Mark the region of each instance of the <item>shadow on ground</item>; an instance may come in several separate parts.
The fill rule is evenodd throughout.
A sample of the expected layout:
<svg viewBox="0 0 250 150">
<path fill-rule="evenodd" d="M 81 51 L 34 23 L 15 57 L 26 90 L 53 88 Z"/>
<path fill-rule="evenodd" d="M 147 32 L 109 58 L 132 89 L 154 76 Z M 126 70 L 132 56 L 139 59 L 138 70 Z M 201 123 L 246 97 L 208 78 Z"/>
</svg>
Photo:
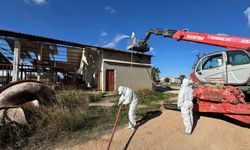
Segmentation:
<svg viewBox="0 0 250 150">
<path fill-rule="evenodd" d="M 168 86 L 164 87 L 160 86 L 153 86 L 154 91 L 160 92 L 164 92 L 174 90 L 176 90 Z"/>
<path fill-rule="evenodd" d="M 193 126 L 192 133 L 194 129 L 195 130 L 196 127 L 199 119 L 200 119 L 200 114 L 199 114 L 196 112 L 194 112 L 193 115 Z"/>
<path fill-rule="evenodd" d="M 220 119 L 233 124 L 241 127 L 250 128 L 250 125 L 239 121 L 229 117 L 225 116 L 221 114 L 215 113 L 197 113 L 197 115 L 202 116 L 213 118 L 218 119 Z"/>
<path fill-rule="evenodd" d="M 124 150 L 128 150 L 127 149 L 130 143 L 133 138 L 139 127 L 146 123 L 148 121 L 154 118 L 159 117 L 162 113 L 162 112 L 158 110 L 156 111 L 151 111 L 146 113 L 141 120 L 137 121 L 137 126 L 136 126 L 134 131 L 130 137 L 124 148 Z"/>
<path fill-rule="evenodd" d="M 223 120 L 225 121 L 241 127 L 248 128 L 250 128 L 250 125 L 239 121 L 229 117 L 222 115 L 224 114 L 214 113 L 210 113 L 198 112 L 194 112 L 193 121 L 194 121 L 193 124 L 194 122 L 193 127 L 193 129 L 194 131 L 197 124 L 199 119 L 200 119 L 200 115 L 201 116 L 212 118 Z"/>
<path fill-rule="evenodd" d="M 198 121 L 200 118 L 200 116 L 202 116 L 218 119 L 223 120 L 230 123 L 234 124 L 238 126 L 249 128 L 250 128 L 250 125 L 239 121 L 229 117 L 222 115 L 224 114 L 216 113 L 212 113 L 198 112 L 194 112 L 193 117 L 194 121 L 193 119 L 193 128 L 194 130 L 196 126 Z M 176 104 L 168 103 L 166 103 L 163 105 L 165 109 L 173 110 L 176 111 L 180 111 L 176 109 L 178 108 L 177 107 Z"/>
</svg>

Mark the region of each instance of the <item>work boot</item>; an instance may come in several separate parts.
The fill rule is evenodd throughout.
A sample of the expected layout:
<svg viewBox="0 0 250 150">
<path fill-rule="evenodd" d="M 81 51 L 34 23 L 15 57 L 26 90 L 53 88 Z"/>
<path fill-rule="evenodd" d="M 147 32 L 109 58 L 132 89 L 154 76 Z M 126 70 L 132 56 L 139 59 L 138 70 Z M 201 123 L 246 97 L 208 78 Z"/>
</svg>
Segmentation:
<svg viewBox="0 0 250 150">
<path fill-rule="evenodd" d="M 133 126 L 129 124 L 128 127 L 125 128 L 129 129 L 133 128 Z"/>
<path fill-rule="evenodd" d="M 184 132 L 183 134 L 186 135 L 191 135 L 191 133 Z"/>
<path fill-rule="evenodd" d="M 133 127 L 128 130 L 135 131 L 135 128 Z"/>
<path fill-rule="evenodd" d="M 191 135 L 191 133 L 183 131 L 181 133 L 185 135 Z"/>
<path fill-rule="evenodd" d="M 186 130 L 183 130 L 179 133 L 186 135 L 190 135 L 192 134 L 184 131 Z"/>
</svg>

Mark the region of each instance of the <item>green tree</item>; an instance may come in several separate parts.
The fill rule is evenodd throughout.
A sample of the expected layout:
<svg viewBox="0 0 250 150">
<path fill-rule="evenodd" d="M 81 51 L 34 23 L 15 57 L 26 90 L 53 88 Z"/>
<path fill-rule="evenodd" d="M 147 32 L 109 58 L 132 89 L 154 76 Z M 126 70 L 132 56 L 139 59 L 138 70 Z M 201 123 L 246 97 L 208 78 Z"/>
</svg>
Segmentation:
<svg viewBox="0 0 250 150">
<path fill-rule="evenodd" d="M 181 75 L 177 78 L 181 80 L 181 84 L 183 80 L 183 79 L 187 76 L 183 75 Z"/>
<path fill-rule="evenodd" d="M 164 83 L 169 83 L 170 79 L 171 78 L 165 77 L 164 81 L 166 82 Z"/>
<path fill-rule="evenodd" d="M 157 78 L 159 78 L 160 72 L 159 68 L 153 67 L 151 70 L 151 75 L 154 81 L 156 81 Z"/>
</svg>

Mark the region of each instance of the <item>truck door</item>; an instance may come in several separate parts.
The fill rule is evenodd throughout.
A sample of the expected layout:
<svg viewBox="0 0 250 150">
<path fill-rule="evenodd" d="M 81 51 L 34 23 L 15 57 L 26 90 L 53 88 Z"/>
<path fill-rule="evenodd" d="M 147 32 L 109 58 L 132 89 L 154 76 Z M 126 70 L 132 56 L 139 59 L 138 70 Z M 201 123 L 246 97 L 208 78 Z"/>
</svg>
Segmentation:
<svg viewBox="0 0 250 150">
<path fill-rule="evenodd" d="M 228 58 L 228 64 L 227 68 L 228 76 L 228 83 L 233 84 L 243 84 L 247 82 L 249 80 L 250 76 L 250 59 L 249 55 L 247 51 L 239 50 L 235 50 L 237 51 L 229 51 L 227 52 Z"/>
<path fill-rule="evenodd" d="M 195 69 L 195 75 L 201 82 L 206 83 L 222 83 L 222 84 L 226 83 L 227 79 L 226 68 L 226 53 L 224 52 L 220 52 L 218 53 L 214 53 L 201 58 Z"/>
</svg>

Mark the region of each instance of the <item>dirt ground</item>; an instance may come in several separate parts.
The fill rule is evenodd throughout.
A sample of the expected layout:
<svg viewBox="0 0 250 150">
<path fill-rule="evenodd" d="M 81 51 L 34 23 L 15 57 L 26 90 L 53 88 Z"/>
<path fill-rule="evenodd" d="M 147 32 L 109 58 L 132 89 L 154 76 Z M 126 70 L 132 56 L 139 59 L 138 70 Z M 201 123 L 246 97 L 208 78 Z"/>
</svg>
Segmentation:
<svg viewBox="0 0 250 150">
<path fill-rule="evenodd" d="M 111 147 L 111 149 L 116 150 L 124 149 L 149 150 L 159 149 L 180 150 L 196 150 L 200 149 L 205 150 L 245 150 L 249 149 L 250 145 L 249 139 L 250 135 L 250 131 L 249 128 L 240 126 L 220 119 L 202 116 L 200 116 L 195 127 L 192 135 L 185 135 L 181 133 L 182 127 L 182 120 L 180 112 L 176 111 L 168 110 L 163 110 L 152 113 L 146 121 L 139 123 L 141 124 L 135 132 L 123 128 L 116 131 Z M 101 137 L 96 138 L 85 143 L 79 144 L 69 148 L 64 149 L 79 150 L 89 150 L 104 149 L 107 145 L 110 134 L 108 134 Z"/>
<path fill-rule="evenodd" d="M 148 116 L 139 122 L 139 127 L 134 132 L 129 130 L 125 129 L 125 126 L 117 130 L 114 136 L 113 141 L 111 145 L 111 150 L 120 150 L 124 149 L 133 150 L 160 150 L 164 149 L 173 150 L 234 150 L 246 150 L 250 148 L 250 126 L 242 126 L 227 119 L 223 118 L 214 117 L 215 115 L 211 116 L 196 114 L 194 117 L 194 129 L 192 135 L 185 135 L 181 133 L 183 126 L 181 115 L 179 111 L 168 110 L 162 109 L 161 111 L 157 111 L 149 113 Z M 86 142 L 74 145 L 66 146 L 63 148 L 57 148 L 57 150 L 61 149 L 80 150 L 94 150 L 105 149 L 108 143 L 111 133 L 110 129 L 110 133 L 93 139 Z M 173 87 L 172 86 L 173 90 L 164 92 L 167 93 L 178 93 L 180 87 Z M 176 101 L 177 97 L 169 99 L 171 101 Z"/>
</svg>

